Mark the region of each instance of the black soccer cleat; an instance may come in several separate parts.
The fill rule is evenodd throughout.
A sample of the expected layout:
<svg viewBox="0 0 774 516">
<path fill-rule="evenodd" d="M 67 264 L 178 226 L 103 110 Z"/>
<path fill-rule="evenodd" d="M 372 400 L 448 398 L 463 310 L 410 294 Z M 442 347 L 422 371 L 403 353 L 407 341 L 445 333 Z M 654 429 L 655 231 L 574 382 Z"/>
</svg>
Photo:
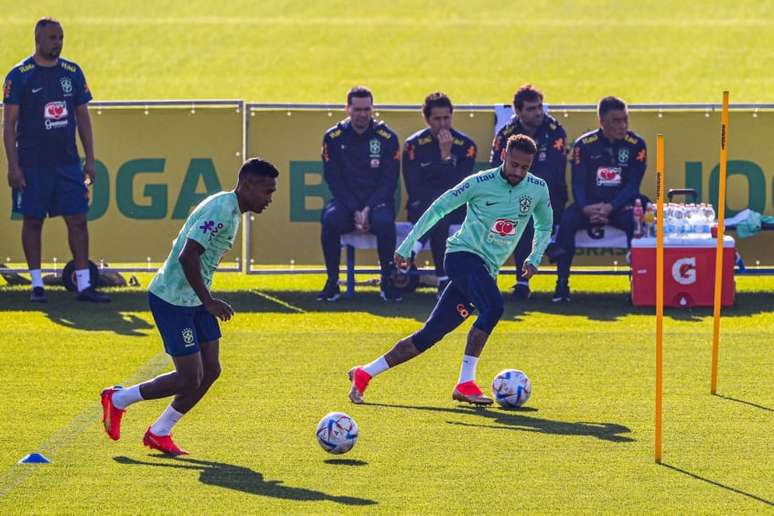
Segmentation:
<svg viewBox="0 0 774 516">
<path fill-rule="evenodd" d="M 48 299 L 45 293 L 44 287 L 33 287 L 32 292 L 30 297 L 30 301 L 36 303 L 47 303 Z"/>
<path fill-rule="evenodd" d="M 340 289 L 337 281 L 327 280 L 323 289 L 318 295 L 317 298 L 318 301 L 322 301 L 333 302 L 339 299 L 341 295 Z"/>
<path fill-rule="evenodd" d="M 79 301 L 97 303 L 108 303 L 112 300 L 106 295 L 97 291 L 94 286 L 90 286 L 85 289 L 79 292 L 76 298 Z"/>
<path fill-rule="evenodd" d="M 528 283 L 519 281 L 514 287 L 512 296 L 514 300 L 519 301 L 527 301 L 531 297 L 532 293 L 529 287 Z"/>
<path fill-rule="evenodd" d="M 380 288 L 380 294 L 383 300 L 390 302 L 398 302 L 402 301 L 401 293 L 400 289 L 396 288 L 395 286 L 388 276 L 383 276 L 381 281 Z"/>
<path fill-rule="evenodd" d="M 567 302 L 571 302 L 569 284 L 567 280 L 561 280 L 560 278 L 557 282 L 554 294 L 552 298 L 552 302 L 556 303 Z"/>
</svg>

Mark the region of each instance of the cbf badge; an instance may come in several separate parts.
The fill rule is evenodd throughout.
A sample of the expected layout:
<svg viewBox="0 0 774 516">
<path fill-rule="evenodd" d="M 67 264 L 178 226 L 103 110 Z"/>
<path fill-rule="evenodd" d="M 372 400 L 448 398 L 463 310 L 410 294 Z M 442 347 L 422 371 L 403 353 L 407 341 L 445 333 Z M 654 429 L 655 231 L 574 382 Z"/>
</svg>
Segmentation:
<svg viewBox="0 0 774 516">
<path fill-rule="evenodd" d="M 60 79 L 60 83 L 62 90 L 65 94 L 69 94 L 72 93 L 72 83 L 69 77 L 63 77 L 61 78 Z"/>
<path fill-rule="evenodd" d="M 520 214 L 527 214 L 531 207 L 532 200 L 530 196 L 523 195 L 519 200 L 519 210 Z"/>
<path fill-rule="evenodd" d="M 372 157 L 377 157 L 380 155 L 381 147 L 380 141 L 377 139 L 373 139 L 369 141 L 369 150 Z"/>
<path fill-rule="evenodd" d="M 618 159 L 619 163 L 624 164 L 628 162 L 629 156 L 629 149 L 627 148 L 620 148 L 618 152 Z"/>
</svg>

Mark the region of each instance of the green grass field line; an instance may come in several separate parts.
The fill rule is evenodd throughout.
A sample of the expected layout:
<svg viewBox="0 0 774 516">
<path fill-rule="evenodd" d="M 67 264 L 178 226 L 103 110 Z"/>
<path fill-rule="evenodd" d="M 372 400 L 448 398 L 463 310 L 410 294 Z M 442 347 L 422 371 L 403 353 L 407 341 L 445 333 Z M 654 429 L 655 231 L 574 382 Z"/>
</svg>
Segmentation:
<svg viewBox="0 0 774 516">
<path fill-rule="evenodd" d="M 0 345 L 0 421 L 4 421 L 0 442 L 1 513 L 79 513 L 280 512 L 329 513 L 354 508 L 377 512 L 487 513 L 509 508 L 518 512 L 572 512 L 760 513 L 772 506 L 770 429 L 774 416 L 772 381 L 774 316 L 770 302 L 773 279 L 737 277 L 737 305 L 723 312 L 718 396 L 709 396 L 711 310 L 668 311 L 665 326 L 664 466 L 653 464 L 654 320 L 651 309 L 633 308 L 626 303 L 626 277 L 579 277 L 572 282 L 581 300 L 559 309 L 546 300 L 554 278 L 538 276 L 534 283 L 537 297 L 522 309 L 510 302 L 480 361 L 478 375 L 483 385 L 504 367 L 525 369 L 533 381 L 534 394 L 523 410 L 471 409 L 449 400 L 465 338 L 465 325 L 418 359 L 374 379 L 363 406 L 352 406 L 347 399 L 347 368 L 380 354 L 396 340 L 418 328 L 434 304 L 433 290 L 425 289 L 396 306 L 382 303 L 375 288 L 363 288 L 355 299 L 324 305 L 312 300 L 323 276 L 257 276 L 219 275 L 214 288 L 238 310 L 236 318 L 223 326 L 223 375 L 205 399 L 176 427 L 175 438 L 195 454 L 180 460 L 165 459 L 141 447 L 142 433 L 167 404 L 163 401 L 143 402 L 128 409 L 120 442 L 108 441 L 98 420 L 98 394 L 101 387 L 129 378 L 160 354 L 161 344 L 145 304 L 144 287 L 114 290 L 112 305 L 81 311 L 68 292 L 53 289 L 48 307 L 29 306 L 24 288 L 0 288 L 0 324 L 5 336 Z M 332 410 L 348 411 L 362 428 L 359 442 L 349 454 L 337 458 L 321 451 L 313 436 L 319 417 Z M 47 466 L 18 466 L 21 456 L 57 439 Z M 83 413 L 93 416 L 80 433 L 67 433 Z M 8 489 L 23 467 L 34 471 Z M 513 279 L 500 277 L 500 287 L 506 292 Z M 140 274 L 144 286 L 150 275 Z"/>
</svg>

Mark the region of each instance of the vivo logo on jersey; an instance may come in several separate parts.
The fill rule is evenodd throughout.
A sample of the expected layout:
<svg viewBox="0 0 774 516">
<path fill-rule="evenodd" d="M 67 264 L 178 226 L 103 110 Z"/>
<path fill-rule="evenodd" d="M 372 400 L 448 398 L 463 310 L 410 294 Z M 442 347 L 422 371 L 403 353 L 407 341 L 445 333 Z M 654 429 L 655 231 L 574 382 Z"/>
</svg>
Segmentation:
<svg viewBox="0 0 774 516">
<path fill-rule="evenodd" d="M 67 118 L 68 114 L 66 101 L 54 101 L 47 103 L 44 107 L 44 123 L 47 130 L 67 126 L 68 124 Z"/>
<path fill-rule="evenodd" d="M 490 230 L 491 232 L 503 237 L 507 236 L 511 236 L 515 235 L 516 231 L 517 222 L 507 219 L 497 219 Z"/>
<path fill-rule="evenodd" d="M 456 197 L 460 195 L 466 190 L 470 187 L 470 183 L 466 182 L 465 184 L 458 188 L 453 191 L 452 194 L 455 198 Z"/>
<path fill-rule="evenodd" d="M 621 184 L 621 167 L 599 167 L 597 170 L 596 182 L 597 186 L 617 186 Z"/>
<path fill-rule="evenodd" d="M 696 282 L 696 257 L 686 257 L 675 261 L 672 267 L 672 275 L 674 280 L 681 285 L 689 285 Z"/>
</svg>

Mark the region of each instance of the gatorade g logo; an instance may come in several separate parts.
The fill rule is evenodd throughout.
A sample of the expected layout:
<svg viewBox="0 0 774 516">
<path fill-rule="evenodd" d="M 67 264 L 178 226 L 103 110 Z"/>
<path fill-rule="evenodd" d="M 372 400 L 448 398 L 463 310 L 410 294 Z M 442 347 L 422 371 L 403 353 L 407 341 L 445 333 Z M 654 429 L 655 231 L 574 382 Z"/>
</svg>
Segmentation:
<svg viewBox="0 0 774 516">
<path fill-rule="evenodd" d="M 689 285 L 696 282 L 696 261 L 695 257 L 686 257 L 675 261 L 672 267 L 672 276 L 676 282 L 682 285 Z"/>
<path fill-rule="evenodd" d="M 502 237 L 511 236 L 515 235 L 516 231 L 517 222 L 507 219 L 497 219 L 493 225 L 490 231 Z"/>
</svg>

